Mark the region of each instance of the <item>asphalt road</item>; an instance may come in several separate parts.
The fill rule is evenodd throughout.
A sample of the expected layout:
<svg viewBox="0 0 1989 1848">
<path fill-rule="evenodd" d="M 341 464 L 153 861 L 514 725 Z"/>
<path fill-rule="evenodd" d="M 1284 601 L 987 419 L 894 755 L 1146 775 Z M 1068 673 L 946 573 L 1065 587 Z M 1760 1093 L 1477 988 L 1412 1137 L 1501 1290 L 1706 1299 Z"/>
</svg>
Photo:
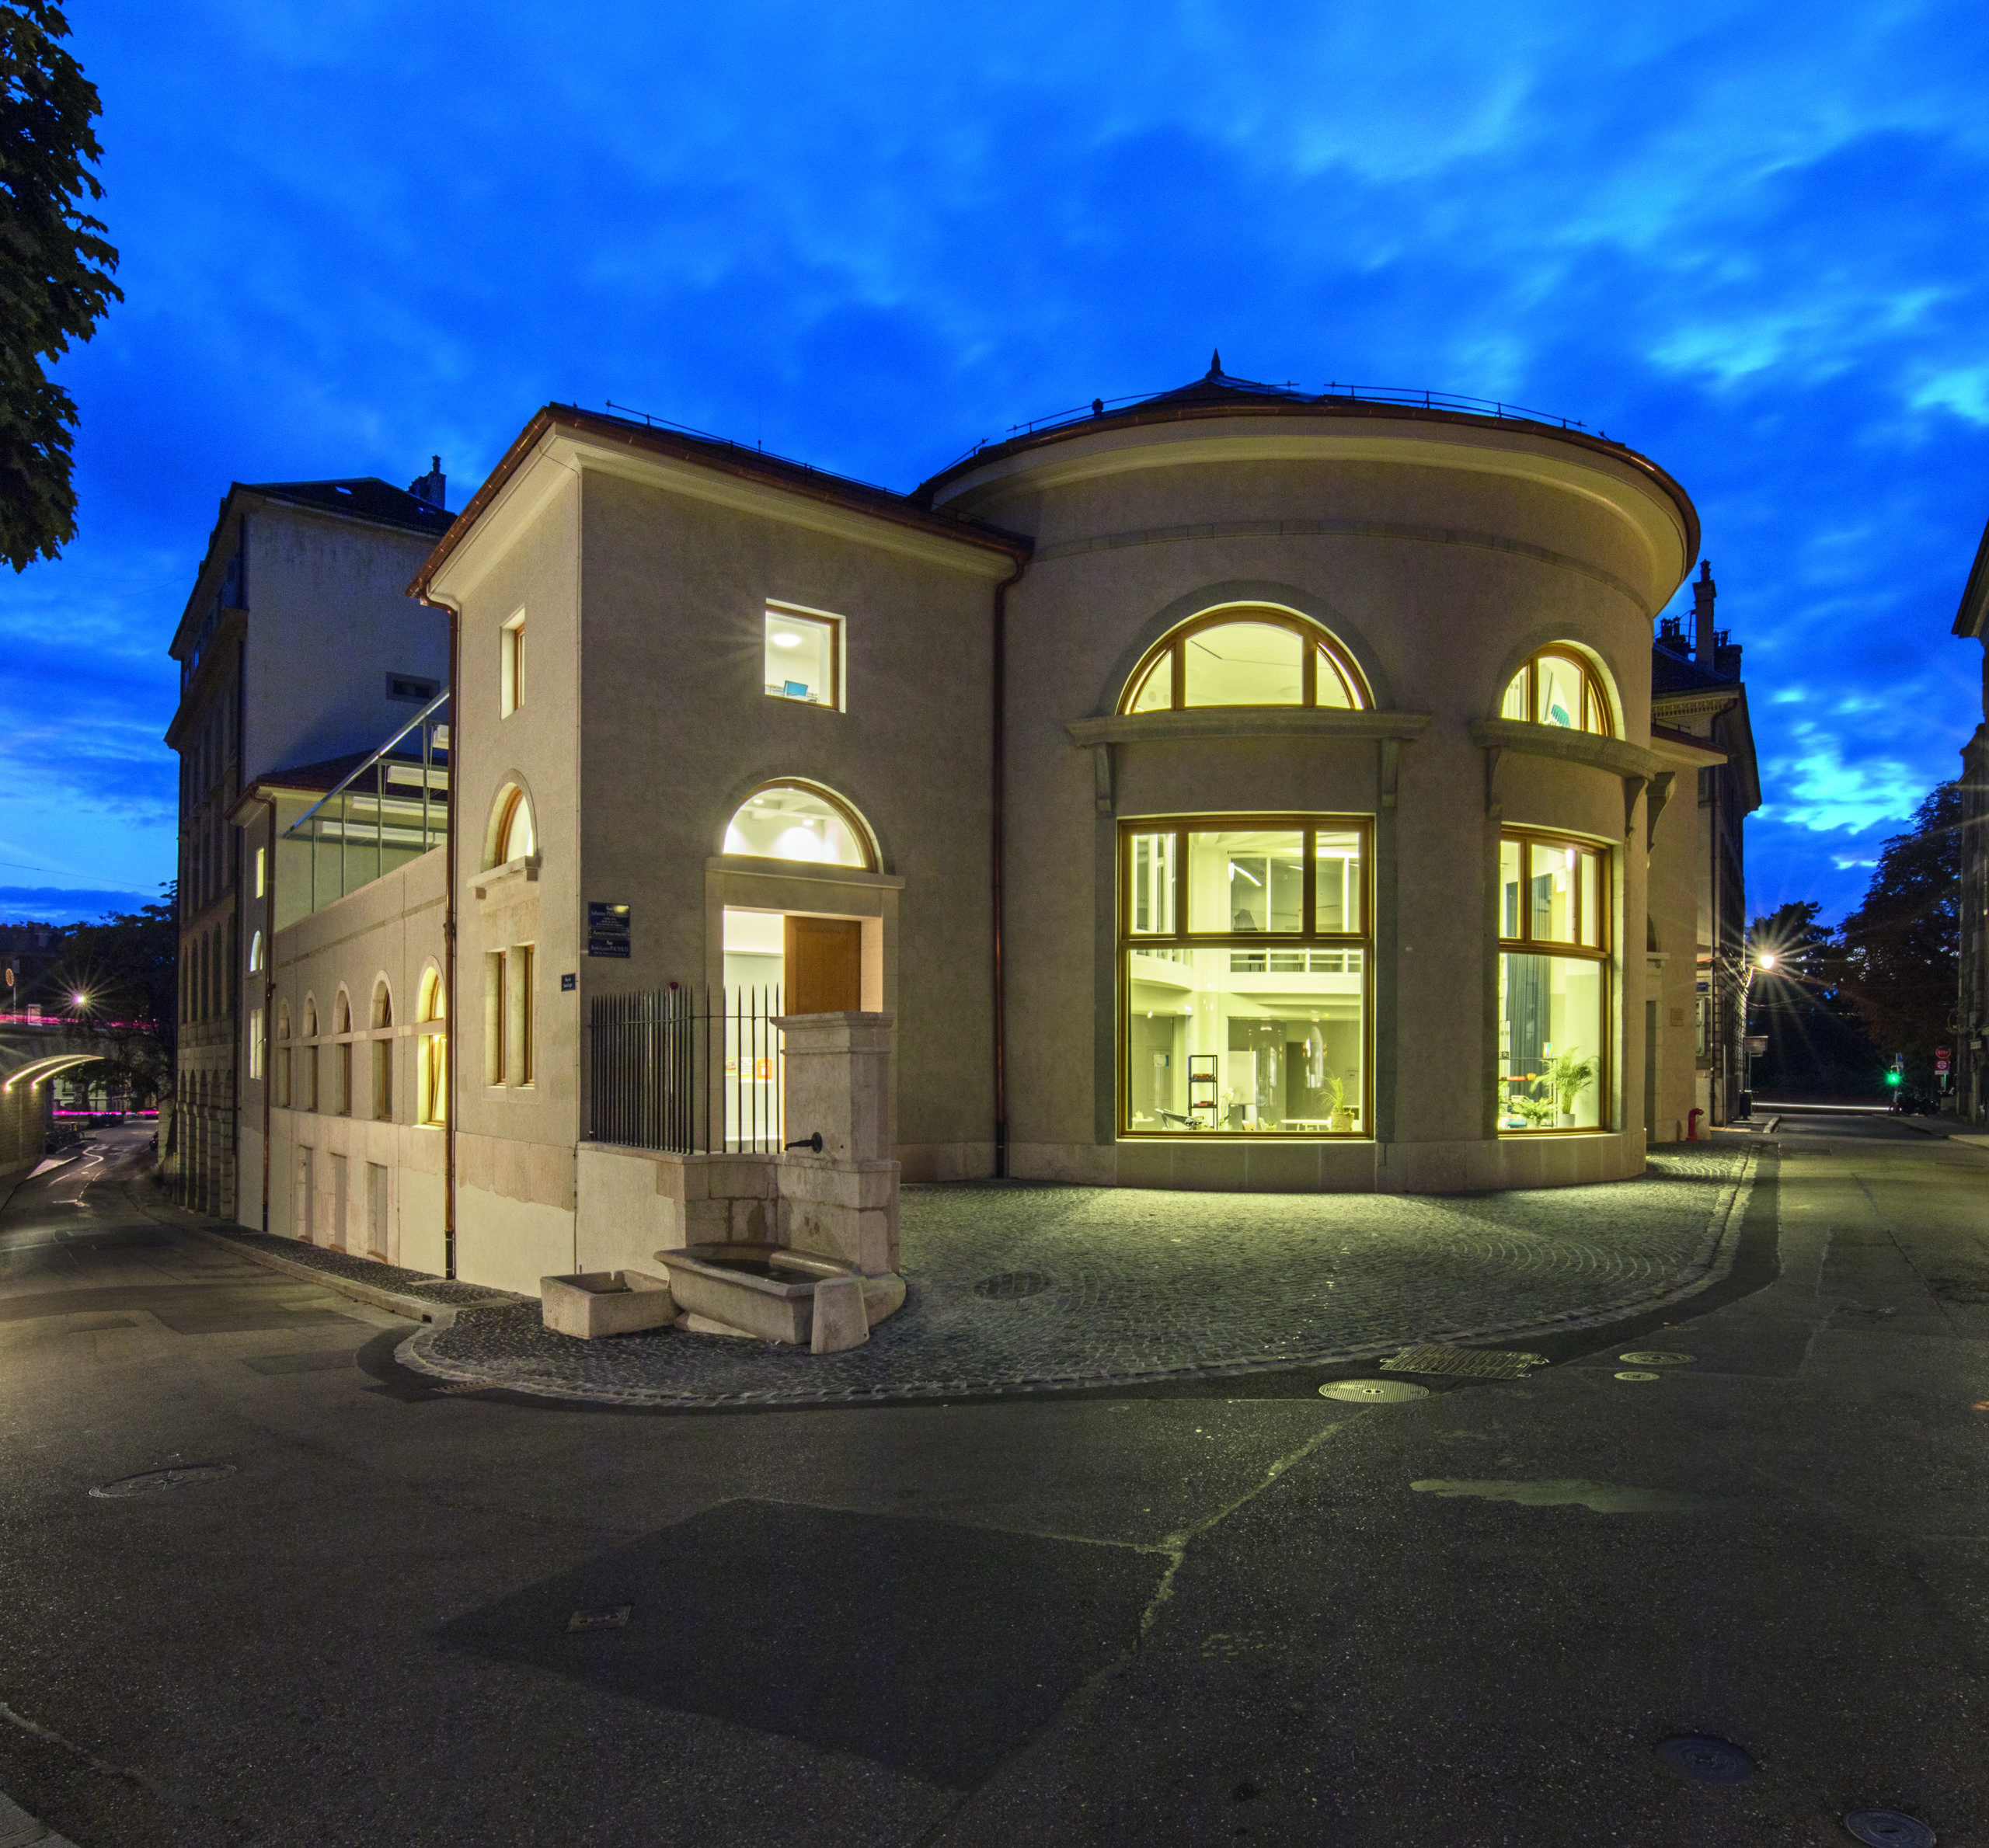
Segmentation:
<svg viewBox="0 0 1989 1848">
<path fill-rule="evenodd" d="M 156 1223 L 126 1201 L 143 1133 L 100 1132 L 90 1160 L 23 1185 L 0 1228 L 0 1791 L 82 1848 L 160 1844 L 859 1843 L 886 1847 L 1155 1843 L 1780 1845 L 1850 1843 L 1841 1815 L 1876 1804 L 1923 1818 L 1946 1848 L 1989 1843 L 1989 1152 L 1880 1119 L 1786 1115 L 1731 1280 L 1660 1325 L 1561 1338 L 1534 1376 L 1369 1407 L 1322 1399 L 1317 1374 L 1123 1397 L 723 1415 L 635 1412 L 436 1392 L 392 1363 L 406 1324 Z M 1737 1743 L 1756 1766 L 1743 1782 L 1701 1784 L 1672 1770 L 1654 1748 L 1691 1731 Z M 106 1498 L 92 1488 L 169 1468 L 176 1487 Z M 1691 1359 L 1639 1369 L 1617 1356 L 1654 1347 Z"/>
</svg>

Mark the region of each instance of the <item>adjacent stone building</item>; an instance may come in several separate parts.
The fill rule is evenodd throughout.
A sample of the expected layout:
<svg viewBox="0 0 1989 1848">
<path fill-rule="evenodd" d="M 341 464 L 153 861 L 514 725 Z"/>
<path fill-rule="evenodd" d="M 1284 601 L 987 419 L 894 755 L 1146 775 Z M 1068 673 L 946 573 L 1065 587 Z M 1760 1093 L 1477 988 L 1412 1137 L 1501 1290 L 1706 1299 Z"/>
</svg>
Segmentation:
<svg viewBox="0 0 1989 1848">
<path fill-rule="evenodd" d="M 162 1126 L 165 1168 L 179 1198 L 192 1208 L 229 1217 L 260 1206 L 261 1182 L 245 1188 L 237 1163 L 242 1077 L 260 1062 L 267 1018 L 266 929 L 253 914 L 269 878 L 265 844 L 245 839 L 229 822 L 246 783 L 266 771 L 368 750 L 392 729 L 391 715 L 416 710 L 441 692 L 448 674 L 447 624 L 406 595 L 406 579 L 449 524 L 440 464 L 406 492 L 373 478 L 230 486 L 169 649 L 180 667 L 180 700 L 165 740 L 179 754 L 179 1019 L 175 1104 Z"/>
</svg>

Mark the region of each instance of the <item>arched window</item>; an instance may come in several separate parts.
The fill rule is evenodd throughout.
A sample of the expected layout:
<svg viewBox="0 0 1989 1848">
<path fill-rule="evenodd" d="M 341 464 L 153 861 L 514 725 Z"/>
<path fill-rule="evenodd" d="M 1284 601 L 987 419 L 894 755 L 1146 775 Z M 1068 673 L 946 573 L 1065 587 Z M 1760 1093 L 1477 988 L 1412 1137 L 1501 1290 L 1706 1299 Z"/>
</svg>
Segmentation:
<svg viewBox="0 0 1989 1848">
<path fill-rule="evenodd" d="M 375 1039 L 372 1043 L 372 1091 L 373 1115 L 376 1120 L 388 1122 L 393 1120 L 393 1079 L 395 1041 L 390 1034 L 393 1022 L 391 991 L 384 977 L 376 983 L 371 1004 L 371 1022 L 375 1032 L 385 1031 L 388 1036 Z"/>
<path fill-rule="evenodd" d="M 1204 613 L 1177 627 L 1148 653 L 1127 683 L 1119 710 L 1126 713 L 1209 708 L 1287 706 L 1364 710 L 1372 701 L 1360 670 L 1336 640 L 1316 624 L 1289 611 L 1252 605 Z"/>
<path fill-rule="evenodd" d="M 314 1113 L 320 1110 L 320 1086 L 321 1050 L 319 1045 L 319 1022 L 314 999 L 306 997 L 304 1014 L 304 1037 L 309 1043 L 306 1056 L 305 1095 L 302 1108 Z"/>
<path fill-rule="evenodd" d="M 783 781 L 766 785 L 752 793 L 733 814 L 726 831 L 723 851 L 728 854 L 876 870 L 876 854 L 868 829 L 854 809 L 826 790 L 801 783 Z"/>
<path fill-rule="evenodd" d="M 1535 653 L 1508 684 L 1501 705 L 1501 717 L 1614 737 L 1616 733 L 1606 687 L 1592 663 L 1571 647 L 1555 645 Z"/>
<path fill-rule="evenodd" d="M 248 968 L 250 973 L 257 973 L 263 969 L 263 938 L 262 931 L 258 928 L 253 934 Z"/>
<path fill-rule="evenodd" d="M 512 783 L 502 789 L 493 807 L 486 855 L 486 869 L 530 856 L 538 850 L 531 801 L 521 788 Z"/>
<path fill-rule="evenodd" d="M 292 1075 L 291 1018 L 287 1002 L 279 1002 L 276 1034 L 277 1042 L 275 1076 L 277 1089 L 276 1105 L 286 1109 L 291 1107 Z"/>
<path fill-rule="evenodd" d="M 423 974 L 418 996 L 417 1114 L 420 1122 L 438 1127 L 447 1122 L 448 1055 L 448 1036 L 446 1027 L 446 998 L 439 971 L 431 966 Z"/>
<path fill-rule="evenodd" d="M 353 1112 L 353 1048 L 350 1037 L 340 1038 L 335 1047 L 335 1067 L 336 1077 L 336 1113 L 350 1116 Z M 337 995 L 334 1019 L 336 1034 L 349 1036 L 352 1032 L 352 1016 L 348 994 L 342 988 Z"/>
</svg>

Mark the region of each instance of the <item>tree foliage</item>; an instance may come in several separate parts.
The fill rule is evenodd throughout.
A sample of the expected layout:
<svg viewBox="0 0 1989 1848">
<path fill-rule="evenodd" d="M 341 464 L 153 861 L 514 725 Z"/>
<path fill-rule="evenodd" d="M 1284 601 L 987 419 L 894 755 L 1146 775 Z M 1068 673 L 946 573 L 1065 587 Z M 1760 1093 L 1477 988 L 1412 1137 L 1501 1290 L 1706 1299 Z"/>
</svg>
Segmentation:
<svg viewBox="0 0 1989 1848">
<path fill-rule="evenodd" d="M 1948 1042 L 1957 997 L 1962 813 L 1959 786 L 1952 781 L 1938 785 L 1919 806 L 1911 830 L 1886 841 L 1865 899 L 1841 925 L 1838 983 L 1876 1044 L 1886 1053 L 1905 1054 L 1914 1064 L 1930 1059 L 1935 1046 Z"/>
<path fill-rule="evenodd" d="M 37 555 L 53 559 L 75 534 L 71 431 L 78 421 L 74 401 L 44 371 L 75 341 L 88 340 L 113 299 L 123 298 L 111 277 L 118 255 L 101 235 L 107 228 L 81 208 L 103 195 L 89 165 L 101 155 L 92 124 L 100 110 L 97 92 L 59 40 L 69 34 L 64 16 L 47 0 L 0 0 L 0 554 L 19 572 Z"/>
<path fill-rule="evenodd" d="M 178 932 L 175 889 L 169 884 L 160 902 L 144 905 L 138 911 L 63 927 L 56 934 L 49 977 L 52 1000 L 66 1012 L 70 996 L 78 993 L 88 997 L 81 1014 L 88 1031 L 103 1041 L 104 1063 L 129 1085 L 135 1102 L 148 1102 L 170 1094 L 176 1052 Z"/>
<path fill-rule="evenodd" d="M 1830 927 L 1818 922 L 1819 904 L 1813 900 L 1789 903 L 1753 921 L 1748 934 L 1749 960 L 1757 966 L 1750 987 L 1750 1032 L 1768 1039 L 1767 1049 L 1752 1060 L 1752 1089 L 1760 1096 L 1775 1098 L 1876 1096 L 1882 1092 L 1885 1058 L 1872 1041 L 1841 983 L 1845 971 L 1841 941 Z M 1775 959 L 1768 969 L 1757 966 L 1765 953 Z"/>
</svg>

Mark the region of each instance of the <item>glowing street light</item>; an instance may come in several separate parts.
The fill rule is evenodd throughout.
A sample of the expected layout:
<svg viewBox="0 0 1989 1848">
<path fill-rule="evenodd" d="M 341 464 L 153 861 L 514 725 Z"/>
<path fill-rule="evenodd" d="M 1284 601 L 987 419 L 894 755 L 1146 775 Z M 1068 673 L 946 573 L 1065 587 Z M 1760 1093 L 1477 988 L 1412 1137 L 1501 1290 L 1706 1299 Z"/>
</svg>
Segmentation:
<svg viewBox="0 0 1989 1848">
<path fill-rule="evenodd" d="M 1764 970 L 1771 970 L 1776 966 L 1777 957 L 1773 951 L 1764 951 L 1757 957 L 1757 966 Z"/>
</svg>

